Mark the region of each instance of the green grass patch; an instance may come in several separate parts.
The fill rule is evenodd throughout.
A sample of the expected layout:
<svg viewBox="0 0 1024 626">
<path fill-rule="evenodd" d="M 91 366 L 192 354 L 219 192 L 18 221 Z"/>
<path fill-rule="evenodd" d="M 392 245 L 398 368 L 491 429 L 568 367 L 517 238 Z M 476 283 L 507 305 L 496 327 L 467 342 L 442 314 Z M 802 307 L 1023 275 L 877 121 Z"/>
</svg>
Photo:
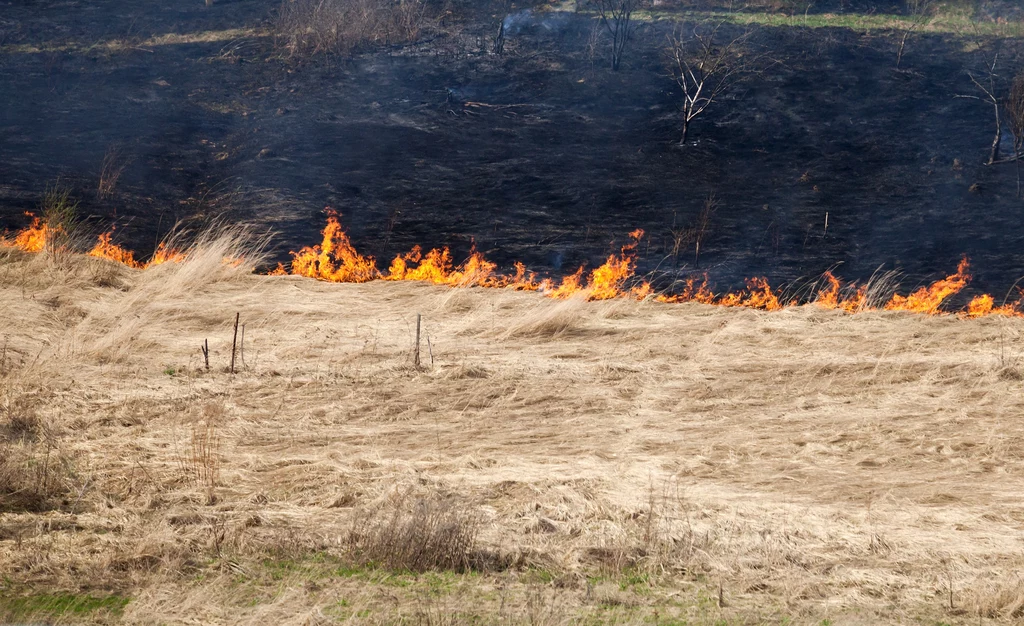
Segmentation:
<svg viewBox="0 0 1024 626">
<path fill-rule="evenodd" d="M 0 621 L 54 620 L 60 618 L 78 618 L 91 620 L 101 614 L 120 616 L 130 599 L 124 596 L 114 595 L 100 597 L 86 594 L 54 593 L 0 598 Z"/>
<path fill-rule="evenodd" d="M 901 31 L 912 25 L 914 20 L 911 16 L 896 14 L 843 13 L 778 12 L 753 10 L 739 11 L 707 10 L 658 10 L 637 11 L 634 19 L 648 22 L 663 21 L 722 22 L 743 25 L 801 28 L 842 28 L 861 31 Z M 994 21 L 975 19 L 969 7 L 948 3 L 940 6 L 939 10 L 916 29 L 918 33 L 978 34 L 985 37 L 1016 38 L 1024 37 L 1024 21 L 1009 21 L 998 23 Z M 565 10 L 565 4 L 552 4 L 548 8 Z"/>
</svg>

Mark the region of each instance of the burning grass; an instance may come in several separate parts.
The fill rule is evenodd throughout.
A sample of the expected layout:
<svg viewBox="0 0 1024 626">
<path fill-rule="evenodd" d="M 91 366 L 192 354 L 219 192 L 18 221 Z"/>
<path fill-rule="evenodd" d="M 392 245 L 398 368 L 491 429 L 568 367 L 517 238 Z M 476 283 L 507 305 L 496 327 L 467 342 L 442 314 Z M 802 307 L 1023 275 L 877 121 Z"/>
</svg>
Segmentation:
<svg viewBox="0 0 1024 626">
<path fill-rule="evenodd" d="M 363 283 L 377 280 L 396 281 L 415 281 L 460 288 L 471 286 L 539 292 L 553 299 L 581 298 L 591 301 L 625 298 L 639 300 L 651 297 L 662 303 L 696 303 L 774 311 L 803 303 L 797 299 L 787 300 L 762 277 L 748 278 L 745 290 L 717 294 L 712 291 L 707 274 L 689 277 L 671 292 L 657 294 L 650 283 L 636 275 L 637 248 L 645 233 L 639 229 L 628 234 L 630 241 L 598 267 L 586 273 L 585 266 L 559 280 L 550 278 L 540 279 L 520 263 L 515 263 L 515 274 L 498 273 L 498 266 L 474 249 L 464 263 L 456 265 L 449 248 L 432 249 L 425 253 L 419 246 L 394 258 L 383 273 L 373 257 L 360 254 L 342 227 L 338 214 L 330 213 L 319 244 L 292 253 L 293 259 L 289 266 L 279 263 L 272 275 L 295 275 L 336 283 Z M 893 278 L 889 276 L 860 285 L 845 285 L 830 271 L 824 272 L 822 286 L 811 300 L 821 308 L 855 313 L 879 309 L 933 315 L 948 313 L 943 306 L 951 297 L 961 292 L 970 282 L 969 263 L 966 257 L 961 260 L 955 273 L 904 296 L 896 292 Z M 169 262 L 182 263 L 188 253 L 183 249 L 163 241 L 146 264 L 138 262 L 132 252 L 112 243 L 113 230 L 100 235 L 88 255 L 113 261 L 134 269 L 145 269 Z M 0 245 L 34 253 L 53 246 L 52 239 L 65 230 L 62 225 L 30 215 L 33 223 L 9 239 L 0 238 Z M 1024 296 L 1015 301 L 997 304 L 990 294 L 975 296 L 964 309 L 955 313 L 964 319 L 989 316 L 1024 317 Z M 241 257 L 224 257 L 228 263 L 241 263 Z"/>
</svg>

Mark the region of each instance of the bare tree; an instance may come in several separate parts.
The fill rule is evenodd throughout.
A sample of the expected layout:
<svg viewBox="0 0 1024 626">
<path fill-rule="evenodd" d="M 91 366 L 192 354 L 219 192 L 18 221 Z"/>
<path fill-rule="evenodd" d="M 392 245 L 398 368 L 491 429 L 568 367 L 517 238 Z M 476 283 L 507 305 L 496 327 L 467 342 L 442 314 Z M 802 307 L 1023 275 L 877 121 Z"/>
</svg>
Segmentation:
<svg viewBox="0 0 1024 626">
<path fill-rule="evenodd" d="M 1017 197 L 1021 198 L 1021 170 L 1020 165 L 1021 153 L 1024 148 L 1024 69 L 1017 73 L 1012 82 L 1007 96 L 1004 101 L 1004 107 L 1006 114 L 1008 126 L 1013 136 L 1014 146 L 1014 159 L 1016 166 Z"/>
<path fill-rule="evenodd" d="M 992 105 L 994 116 L 994 136 L 987 165 L 993 165 L 999 162 L 1000 156 L 1000 145 L 1002 133 L 1001 102 L 999 96 L 1001 78 L 997 72 L 999 56 L 999 49 L 994 49 L 990 56 L 986 56 L 981 72 L 970 71 L 966 72 L 971 81 L 980 94 L 958 94 L 954 97 L 973 99 Z M 976 44 L 979 49 L 983 49 L 983 44 L 979 38 Z"/>
<path fill-rule="evenodd" d="M 910 19 L 904 22 L 904 25 L 897 50 L 896 70 L 900 69 L 901 64 L 907 42 L 911 35 L 920 28 L 927 23 L 934 7 L 934 0 L 905 0 L 908 15 Z"/>
<path fill-rule="evenodd" d="M 709 30 L 701 31 L 699 26 L 695 27 L 690 35 L 678 29 L 670 38 L 668 51 L 671 58 L 673 77 L 683 92 L 682 114 L 683 124 L 680 145 L 685 145 L 692 121 L 701 115 L 727 91 L 751 71 L 750 59 L 744 56 L 744 46 L 751 32 L 746 32 L 718 44 L 721 22 Z"/>
<path fill-rule="evenodd" d="M 624 53 L 636 29 L 634 17 L 635 12 L 647 6 L 650 0 L 582 0 L 577 2 L 577 6 L 598 12 L 601 23 L 612 37 L 612 70 L 617 71 L 620 67 Z"/>
<path fill-rule="evenodd" d="M 501 4 L 501 9 L 498 30 L 492 45 L 492 52 L 497 55 L 501 55 L 504 51 L 506 28 L 506 22 L 512 9 L 513 0 L 504 0 Z"/>
</svg>

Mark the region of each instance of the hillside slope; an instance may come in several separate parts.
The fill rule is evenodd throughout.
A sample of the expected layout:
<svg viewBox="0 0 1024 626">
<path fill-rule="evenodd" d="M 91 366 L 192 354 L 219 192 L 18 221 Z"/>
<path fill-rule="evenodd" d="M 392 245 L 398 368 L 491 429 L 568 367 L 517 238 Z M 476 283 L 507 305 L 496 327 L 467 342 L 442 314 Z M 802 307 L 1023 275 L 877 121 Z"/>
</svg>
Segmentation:
<svg viewBox="0 0 1024 626">
<path fill-rule="evenodd" d="M 1014 622 L 1024 606 L 1021 547 L 1023 456 L 1024 321 L 822 311 L 810 305 L 774 313 L 650 302 L 555 302 L 530 293 L 436 287 L 412 283 L 327 284 L 294 277 L 252 276 L 219 263 L 225 251 L 140 272 L 89 258 L 48 259 L 7 250 L 0 255 L 0 487 L 0 619 L 47 614 L 56 598 L 122 598 L 120 609 L 84 607 L 67 621 L 246 623 L 328 623 L 345 620 L 374 623 L 566 623 L 579 617 L 594 623 L 801 623 Z M 394 545 L 415 544 L 425 518 L 447 530 L 437 536 L 475 537 L 415 575 L 422 562 L 396 557 Z M 235 313 L 245 329 L 235 375 L 228 370 Z M 423 314 L 421 367 L 412 364 L 416 314 Z M 209 371 L 199 347 L 209 340 Z"/>
<path fill-rule="evenodd" d="M 986 59 L 998 50 L 1000 77 L 1009 78 L 1021 67 L 1019 25 L 1007 25 L 1001 38 L 986 21 L 979 51 L 970 29 L 918 32 L 908 41 L 901 71 L 894 68 L 900 32 L 860 26 L 857 12 L 842 16 L 849 28 L 760 27 L 750 40 L 751 52 L 773 62 L 693 124 L 690 147 L 678 148 L 680 91 L 669 76 L 664 47 L 675 25 L 669 19 L 643 23 L 619 73 L 607 69 L 607 39 L 589 46 L 595 23 L 585 15 L 516 11 L 504 56 L 489 52 L 502 5 L 486 6 L 418 45 L 367 51 L 349 59 L 288 59 L 274 45 L 270 27 L 278 0 L 142 5 L 124 0 L 83 3 L 46 1 L 5 10 L 0 59 L 0 79 L 10 86 L 0 103 L 0 229 L 21 229 L 47 186 L 60 178 L 103 228 L 117 220 L 119 241 L 131 249 L 148 249 L 178 222 L 233 210 L 236 217 L 278 230 L 279 259 L 316 239 L 326 205 L 342 211 L 358 248 L 381 259 L 417 244 L 430 248 L 449 244 L 460 260 L 474 244 L 506 269 L 519 260 L 536 271 L 562 272 L 603 259 L 612 241 L 639 227 L 648 233 L 641 272 L 709 269 L 719 289 L 737 288 L 749 276 L 766 275 L 774 284 L 819 274 L 838 263 L 843 279 L 864 280 L 881 265 L 908 273 L 911 281 L 930 280 L 967 255 L 976 261 L 976 288 L 1003 293 L 1020 276 L 1023 221 L 1012 165 L 984 167 L 992 137 L 992 107 L 957 95 L 979 96 L 966 71 L 982 77 Z M 718 202 L 696 257 L 694 240 L 673 253 L 677 235 L 695 227 L 709 196 Z M 113 192 L 101 197 L 96 191 L 105 160 L 124 168 Z M 892 10 L 894 3 L 841 3 L 850 8 Z M 733 37 L 742 27 L 727 25 L 721 36 Z"/>
</svg>

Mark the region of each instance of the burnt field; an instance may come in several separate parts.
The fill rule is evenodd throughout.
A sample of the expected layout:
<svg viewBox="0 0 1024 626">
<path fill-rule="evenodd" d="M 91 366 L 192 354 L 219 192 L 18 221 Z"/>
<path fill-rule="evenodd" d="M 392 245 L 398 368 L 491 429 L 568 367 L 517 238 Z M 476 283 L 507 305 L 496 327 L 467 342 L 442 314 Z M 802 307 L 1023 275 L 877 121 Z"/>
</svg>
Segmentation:
<svg viewBox="0 0 1024 626">
<path fill-rule="evenodd" d="M 668 14 L 642 23 L 618 73 L 610 70 L 604 49 L 590 50 L 591 17 L 515 5 L 502 56 L 490 52 L 499 7 L 465 9 L 416 43 L 375 48 L 346 58 L 294 59 L 276 48 L 271 26 L 278 2 L 250 0 L 218 3 L 174 2 L 155 7 L 108 1 L 7 3 L 0 18 L 0 228 L 19 229 L 55 180 L 70 187 L 99 232 L 116 222 L 118 242 L 145 253 L 179 221 L 225 216 L 274 230 L 277 258 L 317 240 L 325 205 L 339 210 L 359 250 L 383 259 L 414 245 L 450 245 L 459 259 L 475 245 L 505 268 L 518 259 L 537 271 L 564 273 L 597 262 L 637 227 L 646 230 L 639 270 L 668 278 L 700 268 L 723 288 L 762 274 L 776 284 L 817 277 L 829 267 L 848 280 L 864 280 L 881 266 L 902 271 L 911 285 L 951 272 L 962 255 L 971 257 L 975 289 L 1004 294 L 1021 274 L 1024 202 L 1016 198 L 1014 165 L 984 166 L 993 132 L 991 105 L 955 95 L 980 95 L 968 78 L 996 48 L 1007 76 L 1018 67 L 1018 41 L 984 36 L 980 50 L 964 33 L 923 31 L 910 38 L 900 71 L 894 68 L 898 33 L 882 28 L 826 28 L 761 26 L 750 36 L 750 47 L 772 61 L 694 122 L 687 147 L 678 146 L 680 92 L 669 75 L 664 48 L 675 23 Z M 674 232 L 694 228 L 709 197 L 716 203 L 697 256 L 693 239 L 676 248 Z M 106 165 L 121 172 L 112 193 L 96 192 Z"/>
<path fill-rule="evenodd" d="M 1024 16 L 1014 2 L 762 1 L 740 13 L 683 0 L 648 5 L 616 72 L 593 14 L 560 5 L 410 0 L 63 1 L 17 1 L 0 9 L 0 623 L 508 626 L 763 626 L 1019 624 L 1024 617 L 1024 291 L 1017 295 L 1024 209 L 1014 151 L 1024 154 Z M 682 134 L 681 96 L 666 49 L 717 27 L 706 59 L 724 55 L 743 76 Z"/>
</svg>

